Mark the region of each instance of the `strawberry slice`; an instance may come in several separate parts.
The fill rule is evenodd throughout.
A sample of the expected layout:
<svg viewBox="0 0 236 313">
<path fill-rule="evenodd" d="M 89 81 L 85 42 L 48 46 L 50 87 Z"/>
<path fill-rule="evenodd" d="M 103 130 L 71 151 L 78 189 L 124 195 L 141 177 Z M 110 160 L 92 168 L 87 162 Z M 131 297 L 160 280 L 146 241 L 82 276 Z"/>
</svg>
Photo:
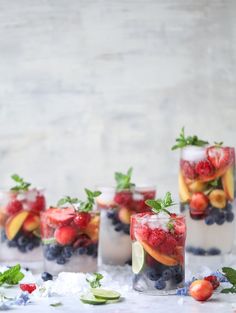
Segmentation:
<svg viewBox="0 0 236 313">
<path fill-rule="evenodd" d="M 197 175 L 197 173 L 195 171 L 195 164 L 196 163 L 185 160 L 181 159 L 180 162 L 180 167 L 182 171 L 184 177 L 190 179 L 195 179 Z"/>
<path fill-rule="evenodd" d="M 77 234 L 77 232 L 75 228 L 71 226 L 62 226 L 58 228 L 57 228 L 54 234 L 56 240 L 59 244 L 64 245 L 68 245 L 74 242 L 76 238 Z"/>
<path fill-rule="evenodd" d="M 201 177 L 207 177 L 212 175 L 214 171 L 213 167 L 210 161 L 208 160 L 202 160 L 200 161 L 196 164 L 195 169 L 196 173 Z"/>
<path fill-rule="evenodd" d="M 46 203 L 44 195 L 38 194 L 36 197 L 35 201 L 30 203 L 30 210 L 34 211 L 35 212 L 39 212 L 44 210 L 46 205 Z"/>
<path fill-rule="evenodd" d="M 55 227 L 68 225 L 69 224 L 71 223 L 75 216 L 75 212 L 73 208 L 49 208 L 45 213 L 47 217 L 47 221 L 50 226 L 55 226 Z"/>
<path fill-rule="evenodd" d="M 227 167 L 227 166 L 232 164 L 234 160 L 234 151 L 232 148 L 228 147 L 219 147 L 213 146 L 208 148 L 207 149 L 207 155 L 208 159 L 216 169 Z"/>
<path fill-rule="evenodd" d="M 22 291 L 26 291 L 31 294 L 35 289 L 36 291 L 36 284 L 34 283 L 30 283 L 26 284 L 20 284 L 20 288 Z"/>
</svg>

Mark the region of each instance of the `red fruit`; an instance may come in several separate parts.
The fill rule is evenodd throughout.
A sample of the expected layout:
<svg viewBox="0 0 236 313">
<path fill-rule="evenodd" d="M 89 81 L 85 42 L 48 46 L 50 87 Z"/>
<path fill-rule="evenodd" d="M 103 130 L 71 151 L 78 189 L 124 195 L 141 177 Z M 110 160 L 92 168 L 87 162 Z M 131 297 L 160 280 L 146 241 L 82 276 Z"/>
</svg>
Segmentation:
<svg viewBox="0 0 236 313">
<path fill-rule="evenodd" d="M 213 292 L 213 288 L 211 283 L 209 281 L 205 280 L 197 280 L 191 283 L 189 290 L 189 293 L 195 300 L 200 301 L 205 301 L 209 298 L 210 298 Z"/>
<path fill-rule="evenodd" d="M 232 148 L 228 147 L 220 147 L 212 146 L 207 149 L 207 153 L 208 159 L 213 165 L 216 169 L 223 168 L 233 163 L 234 159 L 234 151 Z"/>
<path fill-rule="evenodd" d="M 208 205 L 209 201 L 207 197 L 204 193 L 200 192 L 197 192 L 193 194 L 191 199 L 190 201 L 190 205 L 191 213 L 200 214 L 204 213 Z"/>
<path fill-rule="evenodd" d="M 48 224 L 56 227 L 58 226 L 62 226 L 67 225 L 71 223 L 75 216 L 75 212 L 73 208 L 51 208 L 46 211 L 47 220 Z"/>
<path fill-rule="evenodd" d="M 129 207 L 132 206 L 133 198 L 132 192 L 126 191 L 123 191 L 116 193 L 114 199 L 115 202 L 120 205 Z"/>
<path fill-rule="evenodd" d="M 91 216 L 90 213 L 86 212 L 80 212 L 78 213 L 77 213 L 73 221 L 74 221 L 74 224 L 78 227 L 82 229 L 85 229 L 90 221 L 91 220 Z"/>
<path fill-rule="evenodd" d="M 213 174 L 214 170 L 212 164 L 207 160 L 204 160 L 200 161 L 196 164 L 195 169 L 196 172 L 199 176 L 204 177 L 211 176 Z"/>
<path fill-rule="evenodd" d="M 56 240 L 59 244 L 64 245 L 68 245 L 75 241 L 77 234 L 77 232 L 75 228 L 71 226 L 62 226 L 58 228 L 57 228 L 54 234 Z"/>
<path fill-rule="evenodd" d="M 23 224 L 23 230 L 27 232 L 31 232 L 38 228 L 40 224 L 40 219 L 38 215 L 30 213 L 26 219 Z"/>
<path fill-rule="evenodd" d="M 26 291 L 31 294 L 36 288 L 36 284 L 32 283 L 28 284 L 20 284 L 20 288 L 22 291 Z"/>
<path fill-rule="evenodd" d="M 165 254 L 169 255 L 174 254 L 177 244 L 177 243 L 176 239 L 172 236 L 171 235 L 167 235 L 164 241 L 165 242 L 162 242 L 158 248 L 159 251 Z"/>
<path fill-rule="evenodd" d="M 16 214 L 17 213 L 23 209 L 23 206 L 21 202 L 17 200 L 14 200 L 10 201 L 7 205 L 6 210 L 7 214 L 12 215 Z"/>
<path fill-rule="evenodd" d="M 180 235 L 185 234 L 186 232 L 186 226 L 185 222 L 183 218 L 177 218 L 179 217 L 175 218 L 173 222 L 174 224 L 174 230 L 175 234 Z"/>
<path fill-rule="evenodd" d="M 45 196 L 44 198 L 44 196 L 39 194 L 39 196 L 38 194 L 35 201 L 30 203 L 30 208 L 32 211 L 39 212 L 44 210 L 46 206 Z"/>
<path fill-rule="evenodd" d="M 216 276 L 215 275 L 211 275 L 203 278 L 205 279 L 203 280 L 206 280 L 210 282 L 211 283 L 214 290 L 217 289 L 220 284 Z"/>
<path fill-rule="evenodd" d="M 191 179 L 192 179 L 196 178 L 197 174 L 196 176 L 195 168 L 195 164 L 196 163 L 185 160 L 182 160 L 181 158 L 180 162 L 180 166 L 184 177 Z"/>
<path fill-rule="evenodd" d="M 141 225 L 138 226 L 136 230 L 136 231 L 138 235 L 143 241 L 147 241 L 150 235 L 151 231 L 151 230 L 148 226 L 144 224 L 144 225 L 141 226 Z"/>
<path fill-rule="evenodd" d="M 166 239 L 167 234 L 164 230 L 160 229 L 153 229 L 155 230 L 150 230 L 150 234 L 148 238 L 148 242 L 151 246 L 155 248 L 159 248 L 159 247 Z"/>
<path fill-rule="evenodd" d="M 144 234 L 142 234 L 142 231 L 144 231 L 145 232 L 147 225 L 142 225 L 139 223 L 139 219 L 146 215 L 151 215 L 154 213 L 148 212 L 142 212 L 144 213 L 140 213 L 131 215 L 130 222 L 130 232 L 131 240 L 135 240 L 135 233 L 140 233 L 140 236 L 144 235 L 143 236 L 146 238 L 147 238 L 149 234 L 149 232 L 147 236 L 144 232 Z M 143 227 L 146 228 L 143 230 L 142 229 Z M 148 229 L 149 231 L 149 228 Z"/>
<path fill-rule="evenodd" d="M 85 247 L 91 244 L 92 242 L 92 241 L 87 235 L 83 234 L 82 235 L 81 234 L 75 242 L 74 241 L 73 247 L 76 248 L 81 247 Z"/>
</svg>

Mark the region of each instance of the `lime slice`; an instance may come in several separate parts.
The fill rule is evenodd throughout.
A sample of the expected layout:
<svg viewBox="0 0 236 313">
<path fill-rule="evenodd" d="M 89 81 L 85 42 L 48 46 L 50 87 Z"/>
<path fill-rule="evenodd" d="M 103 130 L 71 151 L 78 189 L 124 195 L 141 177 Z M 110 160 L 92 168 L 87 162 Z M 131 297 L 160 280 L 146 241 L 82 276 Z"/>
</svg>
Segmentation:
<svg viewBox="0 0 236 313">
<path fill-rule="evenodd" d="M 46 238 L 42 239 L 42 242 L 45 244 L 49 244 L 57 242 L 56 241 L 56 239 L 52 237 L 53 238 Z"/>
<path fill-rule="evenodd" d="M 80 298 L 80 300 L 84 303 L 88 304 L 97 305 L 105 304 L 107 301 L 104 299 L 100 299 L 96 298 L 92 295 L 82 295 Z"/>
<path fill-rule="evenodd" d="M 132 244 L 132 270 L 134 274 L 137 274 L 143 269 L 145 261 L 145 252 L 142 245 L 137 241 L 133 243 Z"/>
<path fill-rule="evenodd" d="M 117 292 L 112 290 L 99 289 L 95 288 L 91 290 L 91 291 L 96 298 L 100 299 L 111 300 L 115 300 L 119 299 L 121 295 Z"/>
</svg>

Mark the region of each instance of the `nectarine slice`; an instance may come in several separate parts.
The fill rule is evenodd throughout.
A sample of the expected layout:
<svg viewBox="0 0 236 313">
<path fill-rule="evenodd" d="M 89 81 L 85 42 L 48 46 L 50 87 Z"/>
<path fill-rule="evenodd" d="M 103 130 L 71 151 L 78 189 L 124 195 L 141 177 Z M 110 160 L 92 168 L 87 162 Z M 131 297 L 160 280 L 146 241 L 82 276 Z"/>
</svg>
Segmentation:
<svg viewBox="0 0 236 313">
<path fill-rule="evenodd" d="M 181 172 L 179 172 L 178 183 L 179 181 L 179 194 L 181 202 L 186 202 L 190 200 L 191 196 L 191 195 L 186 184 L 184 180 L 184 178 Z"/>
<path fill-rule="evenodd" d="M 228 200 L 233 201 L 234 199 L 234 169 L 232 165 L 230 168 L 228 168 L 224 175 L 222 177 L 222 182 L 223 188 L 225 192 L 226 196 Z"/>
<path fill-rule="evenodd" d="M 178 261 L 175 259 L 171 257 L 161 253 L 156 250 L 155 250 L 148 245 L 148 244 L 143 241 L 139 241 L 142 245 L 145 251 L 153 258 L 160 263 L 165 265 L 168 266 L 174 266 L 178 264 Z"/>
<path fill-rule="evenodd" d="M 28 217 L 29 213 L 28 211 L 21 211 L 17 213 L 9 218 L 6 223 L 5 227 L 6 235 L 8 239 L 8 240 L 12 240 L 16 235 L 22 226 L 26 218 Z"/>
</svg>

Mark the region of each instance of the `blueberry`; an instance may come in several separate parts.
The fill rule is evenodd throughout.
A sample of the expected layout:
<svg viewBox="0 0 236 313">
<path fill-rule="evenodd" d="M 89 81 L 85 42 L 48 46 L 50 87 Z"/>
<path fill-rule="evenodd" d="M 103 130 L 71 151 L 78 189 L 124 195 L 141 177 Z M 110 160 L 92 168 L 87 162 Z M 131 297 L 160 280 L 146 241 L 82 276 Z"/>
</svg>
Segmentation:
<svg viewBox="0 0 236 313">
<path fill-rule="evenodd" d="M 53 277 L 50 273 L 46 272 L 43 272 L 41 275 L 42 280 L 45 281 L 52 280 L 53 278 Z"/>
<path fill-rule="evenodd" d="M 17 242 L 15 240 L 11 240 L 7 242 L 8 247 L 11 247 L 9 248 L 13 247 L 17 247 Z"/>
<path fill-rule="evenodd" d="M 207 254 L 210 255 L 217 255 L 221 254 L 221 250 L 217 248 L 211 248 L 207 250 Z"/>
<path fill-rule="evenodd" d="M 202 248 L 195 248 L 192 253 L 195 255 L 205 255 L 206 251 Z"/>
<path fill-rule="evenodd" d="M 168 281 L 172 276 L 172 273 L 170 269 L 167 269 L 162 272 L 162 277 L 164 281 Z"/>
<path fill-rule="evenodd" d="M 72 257 L 73 253 L 73 248 L 70 246 L 65 246 L 63 249 L 62 253 L 65 258 L 69 258 L 68 259 Z"/>
<path fill-rule="evenodd" d="M 151 268 L 147 270 L 146 275 L 148 278 L 149 279 L 153 281 L 156 281 L 162 276 L 154 269 Z"/>
<path fill-rule="evenodd" d="M 116 218 L 112 220 L 112 224 L 115 225 L 119 223 L 119 222 Z"/>
<path fill-rule="evenodd" d="M 26 246 L 29 242 L 28 238 L 24 236 L 20 236 L 17 241 L 17 243 L 19 247 L 24 246 Z"/>
<path fill-rule="evenodd" d="M 93 256 L 95 258 L 97 258 L 98 253 L 97 250 L 97 248 L 93 253 L 92 257 Z"/>
<path fill-rule="evenodd" d="M 81 255 L 83 255 L 87 253 L 87 248 L 85 247 L 80 247 L 76 250 L 76 254 Z"/>
<path fill-rule="evenodd" d="M 225 216 L 224 212 L 219 212 L 217 216 L 215 217 L 215 221 L 217 225 L 221 225 L 224 224 L 225 220 Z"/>
<path fill-rule="evenodd" d="M 179 274 L 181 273 L 177 274 L 174 276 L 175 283 L 176 282 L 178 284 L 182 282 L 183 280 L 183 274 Z"/>
<path fill-rule="evenodd" d="M 25 245 L 23 246 L 18 246 L 18 250 L 23 253 L 26 253 L 26 246 Z"/>
<path fill-rule="evenodd" d="M 226 221 L 228 222 L 232 222 L 234 219 L 234 213 L 230 211 L 226 212 Z"/>
<path fill-rule="evenodd" d="M 166 282 L 161 278 L 155 282 L 155 288 L 159 290 L 161 290 L 165 288 L 166 286 Z"/>
<path fill-rule="evenodd" d="M 208 215 L 205 219 L 205 223 L 206 225 L 210 225 L 214 224 L 214 218 L 210 215 Z"/>
<path fill-rule="evenodd" d="M 56 261 L 58 265 L 59 264 L 62 265 L 66 263 L 66 259 L 61 255 L 62 256 L 57 257 Z"/>
<path fill-rule="evenodd" d="M 32 251 L 34 248 L 34 243 L 32 242 L 28 243 L 26 246 L 26 250 L 28 251 Z"/>
<path fill-rule="evenodd" d="M 123 232 L 128 235 L 130 235 L 130 225 L 128 224 L 123 224 Z"/>
<path fill-rule="evenodd" d="M 186 252 L 191 253 L 193 253 L 195 249 L 193 246 L 187 246 L 186 248 Z"/>
<path fill-rule="evenodd" d="M 40 238 L 36 237 L 34 237 L 32 241 L 34 245 L 34 247 L 39 247 L 41 242 Z"/>
<path fill-rule="evenodd" d="M 87 249 L 87 255 L 88 255 L 92 256 L 94 252 L 94 245 L 92 244 L 88 246 Z"/>
<path fill-rule="evenodd" d="M 111 210 L 107 211 L 107 216 L 109 219 L 113 219 L 115 215 L 115 211 L 114 210 Z"/>
<path fill-rule="evenodd" d="M 217 216 L 219 212 L 220 212 L 218 208 L 212 207 L 209 212 L 210 215 L 215 217 L 216 216 Z"/>
<path fill-rule="evenodd" d="M 232 209 L 232 204 L 229 202 L 228 201 L 226 208 L 227 211 L 231 211 Z"/>
<path fill-rule="evenodd" d="M 55 260 L 61 253 L 62 248 L 60 246 L 55 244 L 56 245 L 48 245 L 44 246 L 44 255 L 46 259 L 52 261 L 50 260 Z"/>
<path fill-rule="evenodd" d="M 51 244 L 53 245 L 49 245 L 49 251 L 50 251 L 52 255 L 58 256 L 61 252 L 62 251 L 62 247 L 56 244 Z"/>
<path fill-rule="evenodd" d="M 182 267 L 178 265 L 171 267 L 170 269 L 172 273 L 173 277 L 174 276 L 177 274 L 181 274 L 182 272 Z"/>
<path fill-rule="evenodd" d="M 122 230 L 122 224 L 118 222 L 115 227 L 115 229 L 114 227 L 115 231 L 117 231 L 118 232 Z"/>
</svg>

